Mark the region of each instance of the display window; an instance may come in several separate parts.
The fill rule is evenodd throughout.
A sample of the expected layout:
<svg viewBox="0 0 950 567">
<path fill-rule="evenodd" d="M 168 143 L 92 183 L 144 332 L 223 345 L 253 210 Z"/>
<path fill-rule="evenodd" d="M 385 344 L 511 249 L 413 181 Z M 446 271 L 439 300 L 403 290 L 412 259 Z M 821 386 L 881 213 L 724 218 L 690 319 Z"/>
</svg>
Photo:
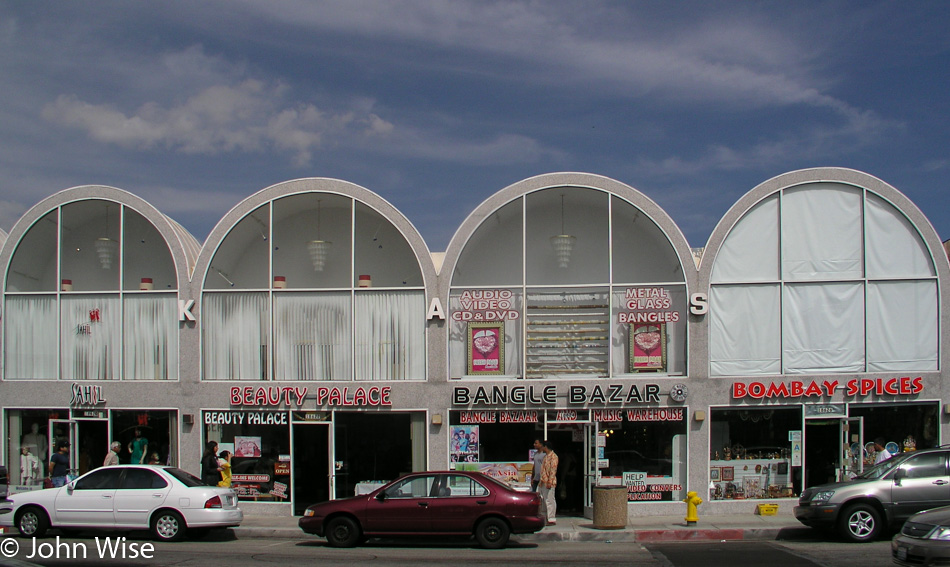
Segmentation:
<svg viewBox="0 0 950 567">
<path fill-rule="evenodd" d="M 930 448 L 939 446 L 939 402 L 923 402 L 925 403 L 879 404 L 849 404 L 849 417 L 862 417 L 864 446 L 862 452 L 866 464 L 873 464 L 876 459 L 873 443 L 876 438 L 884 438 L 884 448 L 892 454 Z M 858 451 L 860 447 L 853 447 L 854 452 Z"/>
<path fill-rule="evenodd" d="M 682 408 L 643 408 L 637 409 L 601 411 L 592 410 L 592 419 L 597 420 L 597 467 L 601 476 L 600 485 L 627 485 L 629 502 L 657 501 L 678 501 L 685 497 L 687 441 L 686 411 Z"/>
<path fill-rule="evenodd" d="M 59 425 L 59 420 L 67 420 L 70 412 L 64 409 L 12 409 L 6 411 L 6 431 L 8 439 L 7 471 L 10 493 L 29 491 L 43 488 L 43 482 L 48 473 L 49 458 L 53 447 L 58 440 L 69 441 L 68 432 Z"/>
<path fill-rule="evenodd" d="M 791 497 L 800 492 L 802 456 L 802 408 L 768 408 L 710 409 L 710 498 L 731 500 Z"/>
<path fill-rule="evenodd" d="M 222 452 L 227 451 L 231 454 L 230 466 L 231 486 L 242 501 L 285 502 L 290 501 L 291 477 L 290 426 L 288 412 L 246 411 L 219 411 L 207 410 L 203 412 L 204 442 L 213 441 L 217 443 L 219 459 Z M 200 472 L 201 464 L 196 462 L 193 469 Z"/>
</svg>

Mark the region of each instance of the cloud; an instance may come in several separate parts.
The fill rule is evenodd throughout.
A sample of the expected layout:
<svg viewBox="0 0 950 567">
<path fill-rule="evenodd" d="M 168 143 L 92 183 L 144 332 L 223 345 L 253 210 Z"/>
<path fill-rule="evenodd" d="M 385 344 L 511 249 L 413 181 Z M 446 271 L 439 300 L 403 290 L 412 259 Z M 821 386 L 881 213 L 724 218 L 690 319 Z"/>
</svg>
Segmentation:
<svg viewBox="0 0 950 567">
<path fill-rule="evenodd" d="M 95 104 L 84 101 L 73 95 L 61 95 L 42 109 L 42 117 L 51 123 L 84 131 L 93 140 L 126 148 L 147 149 L 162 147 L 187 154 L 212 155 L 235 152 L 256 152 L 272 149 L 291 153 L 296 166 L 305 166 L 310 163 L 312 152 L 322 147 L 326 139 L 333 138 L 337 144 L 346 144 L 350 140 L 391 135 L 394 125 L 371 112 L 350 110 L 333 112 L 321 110 L 311 103 L 285 103 L 289 89 L 282 85 L 269 85 L 257 80 L 249 79 L 233 85 L 217 85 L 205 87 L 177 106 L 166 107 L 156 102 L 144 103 L 133 112 L 126 113 L 109 104 Z"/>
</svg>

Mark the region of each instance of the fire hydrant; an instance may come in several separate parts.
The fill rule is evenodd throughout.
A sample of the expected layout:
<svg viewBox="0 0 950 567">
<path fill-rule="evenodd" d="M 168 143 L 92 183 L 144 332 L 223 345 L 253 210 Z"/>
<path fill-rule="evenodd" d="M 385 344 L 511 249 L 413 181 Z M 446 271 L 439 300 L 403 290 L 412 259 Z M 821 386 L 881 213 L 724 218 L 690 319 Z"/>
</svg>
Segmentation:
<svg viewBox="0 0 950 567">
<path fill-rule="evenodd" d="M 687 503 L 687 514 L 685 518 L 688 527 L 695 525 L 698 521 L 697 507 L 703 502 L 701 498 L 700 499 L 695 491 L 691 491 L 687 493 L 687 498 L 682 501 Z"/>
</svg>

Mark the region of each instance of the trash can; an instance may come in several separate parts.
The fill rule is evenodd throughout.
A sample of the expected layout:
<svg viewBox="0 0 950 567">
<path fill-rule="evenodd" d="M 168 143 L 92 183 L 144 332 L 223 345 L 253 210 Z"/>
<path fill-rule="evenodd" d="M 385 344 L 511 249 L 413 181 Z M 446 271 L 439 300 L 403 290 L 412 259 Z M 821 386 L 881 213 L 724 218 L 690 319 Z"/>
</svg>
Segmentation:
<svg viewBox="0 0 950 567">
<path fill-rule="evenodd" d="M 593 491 L 593 527 L 597 529 L 625 529 L 627 524 L 627 486 L 594 486 Z"/>
</svg>

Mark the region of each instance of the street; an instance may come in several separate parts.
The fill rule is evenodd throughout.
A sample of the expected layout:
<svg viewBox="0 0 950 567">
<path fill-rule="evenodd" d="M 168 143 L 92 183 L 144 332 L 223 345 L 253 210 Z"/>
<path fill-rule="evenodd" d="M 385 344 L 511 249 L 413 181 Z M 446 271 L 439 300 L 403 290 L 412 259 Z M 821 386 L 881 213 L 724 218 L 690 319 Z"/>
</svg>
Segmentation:
<svg viewBox="0 0 950 567">
<path fill-rule="evenodd" d="M 482 550 L 473 541 L 415 540 L 404 541 L 374 540 L 354 549 L 328 548 L 323 540 L 237 539 L 229 532 L 203 540 L 166 544 L 153 543 L 145 534 L 85 534 L 79 538 L 49 537 L 36 540 L 8 536 L 0 540 L 1 565 L 56 565 L 175 566 L 240 565 L 337 566 L 369 562 L 381 566 L 424 565 L 430 567 L 468 565 L 509 565 L 513 563 L 552 566 L 584 565 L 590 567 L 617 565 L 680 567 L 727 565 L 737 567 L 767 565 L 771 567 L 801 566 L 846 567 L 857 565 L 872 567 L 891 565 L 889 542 L 885 540 L 861 545 L 817 538 L 788 541 L 741 541 L 692 543 L 570 542 L 512 543 L 503 550 Z"/>
</svg>

